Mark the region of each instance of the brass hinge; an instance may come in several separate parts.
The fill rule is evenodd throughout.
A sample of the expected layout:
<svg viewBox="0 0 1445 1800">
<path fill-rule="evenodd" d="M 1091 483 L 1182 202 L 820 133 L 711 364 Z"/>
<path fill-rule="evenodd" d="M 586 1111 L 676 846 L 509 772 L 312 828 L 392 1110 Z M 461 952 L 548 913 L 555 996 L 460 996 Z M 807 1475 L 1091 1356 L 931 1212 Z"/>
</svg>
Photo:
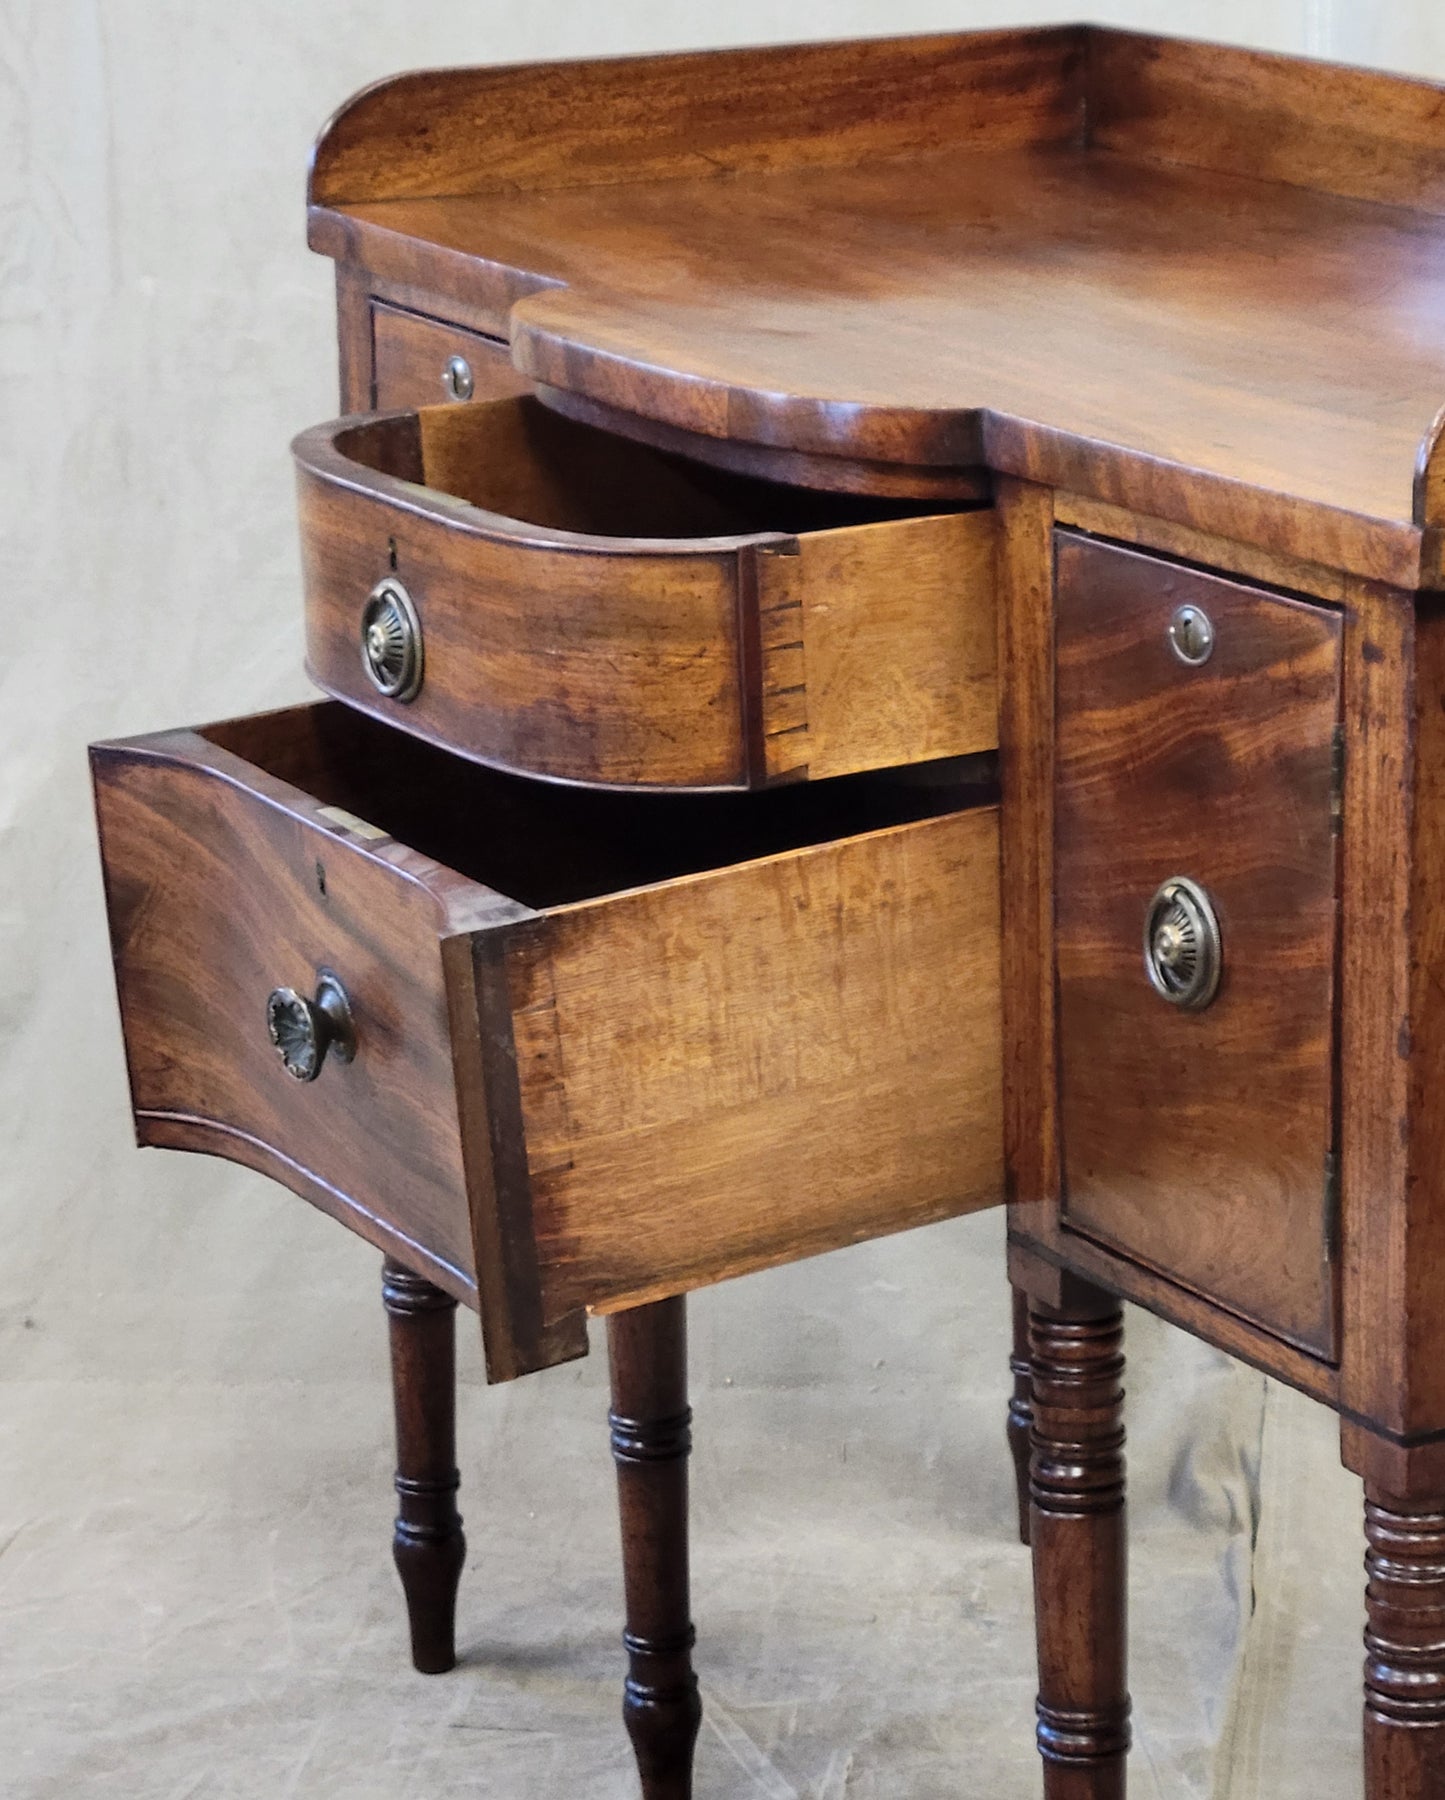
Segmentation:
<svg viewBox="0 0 1445 1800">
<path fill-rule="evenodd" d="M 1331 835 L 1339 835 L 1342 827 L 1343 815 L 1345 760 L 1345 733 L 1343 724 L 1337 724 L 1333 729 L 1331 741 L 1330 814 Z"/>
<path fill-rule="evenodd" d="M 1334 1263 L 1339 1253 L 1341 1229 L 1340 1210 L 1340 1182 L 1338 1154 L 1332 1150 L 1326 1154 L 1324 1168 L 1323 1225 L 1324 1255 L 1327 1263 Z"/>
</svg>

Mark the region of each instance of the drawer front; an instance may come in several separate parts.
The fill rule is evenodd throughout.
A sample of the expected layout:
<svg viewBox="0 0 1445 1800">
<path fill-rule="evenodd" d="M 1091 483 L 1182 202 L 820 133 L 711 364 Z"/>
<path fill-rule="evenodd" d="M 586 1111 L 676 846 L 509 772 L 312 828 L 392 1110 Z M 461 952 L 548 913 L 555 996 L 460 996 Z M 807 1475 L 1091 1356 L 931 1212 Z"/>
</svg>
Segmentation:
<svg viewBox="0 0 1445 1800">
<path fill-rule="evenodd" d="M 1063 533 L 1057 538 L 1056 892 L 1065 1217 L 1068 1224 L 1322 1357 L 1334 1355 L 1336 1302 L 1332 1239 L 1334 1124 L 1333 1076 L 1337 821 L 1335 736 L 1340 706 L 1341 618 L 1331 611 Z M 1210 908 L 1223 946 L 1217 990 L 1208 1000 Z M 1150 902 L 1173 877 L 1189 877 L 1205 897 L 1164 895 L 1151 916 Z M 1157 979 L 1185 1005 L 1158 992 L 1147 970 L 1146 941 L 1155 944 Z"/>
<path fill-rule="evenodd" d="M 374 408 L 381 410 L 419 407 L 443 402 L 499 399 L 528 392 L 531 384 L 513 366 L 506 343 L 476 332 L 373 301 L 371 310 Z"/>
<path fill-rule="evenodd" d="M 750 800 L 606 795 L 525 782 L 466 764 L 332 704 L 99 748 L 93 753 L 116 969 L 140 1141 L 208 1151 L 262 1168 L 481 1310 L 489 1373 L 498 1380 L 584 1352 L 581 1316 L 997 1202 L 1001 1191 L 996 810 L 874 785 L 858 795 L 800 788 Z M 335 1005 L 339 986 L 351 1018 L 310 1081 L 288 1074 L 266 1028 L 273 991 Z M 847 821 L 876 828 L 812 841 Z"/>
<path fill-rule="evenodd" d="M 993 516 L 985 510 L 921 518 L 873 518 L 879 503 L 801 493 L 700 468 L 551 414 L 534 400 L 514 400 L 320 428 L 297 442 L 309 668 L 326 691 L 410 731 L 497 767 L 592 784 L 729 789 L 960 756 L 996 747 Z M 363 639 L 385 582 L 401 586 L 416 679 L 388 685 L 368 663 Z"/>
<path fill-rule="evenodd" d="M 473 1306 L 478 1305 L 478 1262 L 468 1194 L 485 1170 L 489 1115 L 474 1047 L 479 1000 L 465 950 L 475 927 L 526 911 L 406 850 L 348 810 L 327 804 L 205 737 L 180 731 L 92 752 L 114 957 L 139 1141 L 204 1150 L 250 1164 L 282 1181 Z M 349 1063 L 329 1053 L 312 1083 L 288 1075 L 268 1034 L 268 997 L 281 988 L 312 998 L 323 970 L 338 978 L 353 1017 L 357 1051 Z M 324 709 L 305 708 L 241 723 L 242 745 L 303 774 L 326 761 Z M 515 1351 L 524 1360 L 554 1360 L 559 1348 L 535 1335 Z"/>
</svg>

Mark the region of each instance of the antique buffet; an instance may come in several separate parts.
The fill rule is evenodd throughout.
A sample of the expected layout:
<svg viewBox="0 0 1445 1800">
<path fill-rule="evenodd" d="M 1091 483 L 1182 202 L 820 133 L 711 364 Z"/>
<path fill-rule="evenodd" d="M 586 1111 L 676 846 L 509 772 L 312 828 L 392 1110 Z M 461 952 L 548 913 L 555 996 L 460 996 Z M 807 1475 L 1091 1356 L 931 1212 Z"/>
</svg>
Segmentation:
<svg viewBox="0 0 1445 1800">
<path fill-rule="evenodd" d="M 419 1668 L 449 1668 L 461 1556 L 452 1396 L 455 1304 L 478 1312 L 490 1379 L 513 1379 L 585 1354 L 587 1314 L 608 1315 L 627 1604 L 625 1715 L 650 1800 L 688 1795 L 699 1714 L 688 1599 L 684 1294 L 718 1279 L 1007 1201 L 1018 1336 L 1009 1422 L 1035 1570 L 1044 1787 L 1053 1800 L 1120 1797 L 1130 1728 L 1125 1675 L 1121 1298 L 1136 1302 L 1331 1406 L 1366 1495 L 1365 1763 L 1371 1800 L 1445 1795 L 1445 624 L 1445 89 L 1380 74 L 1085 27 L 405 75 L 361 93 L 323 131 L 310 172 L 310 244 L 335 261 L 343 418 L 296 440 L 308 665 L 325 701 L 95 748 L 94 765 L 116 968 L 139 1141 L 233 1157 L 285 1183 L 384 1251 L 399 1437 L 397 1549 Z"/>
</svg>

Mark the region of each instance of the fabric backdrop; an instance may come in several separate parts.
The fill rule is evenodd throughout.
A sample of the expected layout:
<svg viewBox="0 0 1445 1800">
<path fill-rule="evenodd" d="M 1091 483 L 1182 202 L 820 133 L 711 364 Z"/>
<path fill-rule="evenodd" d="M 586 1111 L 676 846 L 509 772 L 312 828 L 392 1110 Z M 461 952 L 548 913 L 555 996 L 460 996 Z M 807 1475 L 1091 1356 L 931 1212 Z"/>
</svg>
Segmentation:
<svg viewBox="0 0 1445 1800">
<path fill-rule="evenodd" d="M 461 1319 L 463 1497 L 471 1545 L 456 1674 L 430 1681 L 409 1672 L 389 1559 L 389 1406 L 375 1254 L 281 1190 L 227 1164 L 132 1149 L 82 752 L 87 741 L 271 706 L 304 696 L 288 436 L 336 407 L 330 268 L 304 251 L 301 204 L 307 146 L 325 115 L 359 84 L 402 67 L 1047 20 L 1050 11 L 961 0 L 735 0 L 725 9 L 690 0 L 481 0 L 0 0 L 0 474 L 4 631 L 0 668 L 0 1790 L 5 1800 L 430 1799 L 449 1795 L 626 1797 L 633 1789 L 617 1715 L 619 1588 L 600 1358 L 503 1390 L 484 1389 L 473 1321 Z M 694 1304 L 696 1610 L 706 1705 L 699 1796 L 1009 1800 L 1035 1793 L 1028 1559 L 1012 1539 L 1011 1472 L 1002 1437 L 1008 1326 L 1000 1221 L 990 1216 L 863 1248 L 705 1293 Z M 1151 1319 L 1130 1316 L 1136 1796 L 1342 1800 L 1358 1795 L 1359 1500 L 1328 1415 Z M 1312 0 L 1142 0 L 1096 17 L 1445 73 L 1445 19 L 1421 3 L 1384 9 Z"/>
</svg>

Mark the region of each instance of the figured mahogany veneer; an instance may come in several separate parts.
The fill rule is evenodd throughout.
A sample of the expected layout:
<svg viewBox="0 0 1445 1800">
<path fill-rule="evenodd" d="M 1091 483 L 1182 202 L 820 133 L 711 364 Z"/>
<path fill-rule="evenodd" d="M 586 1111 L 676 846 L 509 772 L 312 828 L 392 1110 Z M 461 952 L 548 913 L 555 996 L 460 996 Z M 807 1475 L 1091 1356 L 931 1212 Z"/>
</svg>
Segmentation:
<svg viewBox="0 0 1445 1800">
<path fill-rule="evenodd" d="M 1342 623 L 1338 613 L 1061 532 L 1057 538 L 1055 908 L 1059 990 L 1063 1205 L 1069 1227 L 1116 1247 L 1326 1359 L 1336 1350 L 1333 1028 L 1336 939 L 1336 741 L 1341 705 Z M 1202 1012 L 1169 1006 L 1143 977 L 1142 921 L 1145 904 L 1162 882 L 1181 874 L 1200 882 L 1217 910 L 1225 949 L 1220 993 Z M 1183 663 L 1170 646 L 1170 619 L 1184 606 L 1200 609 L 1216 634 L 1213 652 L 1198 668 Z"/>
<path fill-rule="evenodd" d="M 465 764 L 331 704 L 97 748 L 94 760 L 116 965 L 140 1140 L 210 1151 L 263 1168 L 481 1312 L 490 1375 L 497 1380 L 583 1353 L 582 1309 L 613 1308 L 999 1201 L 997 814 L 978 781 L 923 785 L 873 778 L 746 799 L 611 796 L 528 784 Z M 355 1016 L 355 1060 L 327 1060 L 313 1085 L 288 1076 L 266 1036 L 266 996 L 282 983 L 309 995 L 322 968 L 340 978 Z"/>
<path fill-rule="evenodd" d="M 321 427 L 297 440 L 310 671 L 323 688 L 384 720 L 493 765 L 569 781 L 636 787 L 741 787 L 806 776 L 821 778 L 990 750 L 996 746 L 993 516 L 987 509 L 909 518 L 905 503 L 832 496 L 714 471 L 562 418 L 527 397 Z M 359 652 L 359 626 L 369 591 L 389 573 L 403 581 L 420 617 L 426 672 L 414 699 L 387 700 L 369 680 Z"/>
</svg>

